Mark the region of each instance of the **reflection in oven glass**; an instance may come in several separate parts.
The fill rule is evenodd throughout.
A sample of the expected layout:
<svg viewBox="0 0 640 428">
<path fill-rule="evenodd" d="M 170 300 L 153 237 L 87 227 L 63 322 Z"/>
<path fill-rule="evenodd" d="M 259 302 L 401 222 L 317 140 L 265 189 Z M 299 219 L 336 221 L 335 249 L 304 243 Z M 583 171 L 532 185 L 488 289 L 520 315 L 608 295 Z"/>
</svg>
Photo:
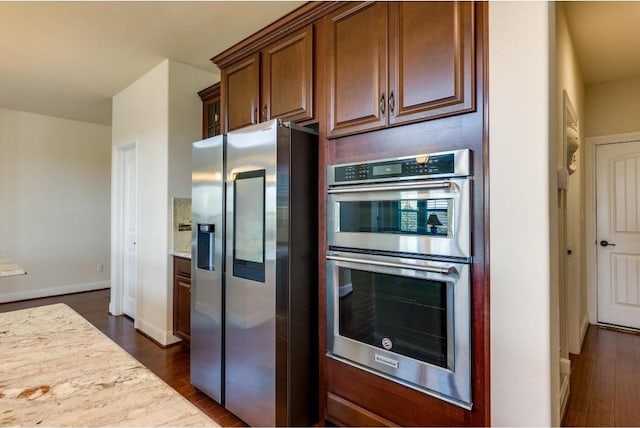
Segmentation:
<svg viewBox="0 0 640 428">
<path fill-rule="evenodd" d="M 340 202 L 340 232 L 349 232 L 397 233 L 439 236 L 449 236 L 450 230 L 450 220 L 452 216 L 451 210 L 453 205 L 451 199 L 405 200 L 392 201 L 360 201 Z"/>
<path fill-rule="evenodd" d="M 339 334 L 363 343 L 443 367 L 447 366 L 447 303 L 446 282 L 441 282 L 344 268 L 340 268 L 339 275 L 340 284 L 339 293 Z"/>
</svg>

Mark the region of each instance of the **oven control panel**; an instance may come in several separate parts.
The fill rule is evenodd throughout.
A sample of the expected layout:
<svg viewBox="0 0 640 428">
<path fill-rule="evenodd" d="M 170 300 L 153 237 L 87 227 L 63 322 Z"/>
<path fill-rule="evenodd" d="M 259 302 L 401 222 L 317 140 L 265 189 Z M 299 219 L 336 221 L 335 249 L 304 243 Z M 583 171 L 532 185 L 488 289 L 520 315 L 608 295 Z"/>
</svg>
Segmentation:
<svg viewBox="0 0 640 428">
<path fill-rule="evenodd" d="M 429 154 L 393 159 L 387 159 L 361 163 L 337 165 L 329 167 L 329 184 L 342 184 L 372 181 L 390 181 L 412 179 L 470 175 L 469 160 L 469 150 L 460 150 L 428 155 Z"/>
</svg>

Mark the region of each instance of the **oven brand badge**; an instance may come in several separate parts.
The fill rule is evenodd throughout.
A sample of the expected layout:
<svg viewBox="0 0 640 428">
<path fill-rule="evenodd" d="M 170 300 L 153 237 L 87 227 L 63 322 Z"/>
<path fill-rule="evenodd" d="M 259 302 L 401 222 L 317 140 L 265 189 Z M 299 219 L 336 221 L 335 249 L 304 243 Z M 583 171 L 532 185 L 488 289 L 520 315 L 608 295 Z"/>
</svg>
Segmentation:
<svg viewBox="0 0 640 428">
<path fill-rule="evenodd" d="M 385 338 L 382 339 L 382 345 L 384 349 L 389 350 L 392 348 L 393 344 L 391 340 L 391 339 L 385 337 Z"/>
<path fill-rule="evenodd" d="M 374 361 L 378 363 L 383 364 L 396 369 L 398 368 L 399 364 L 398 360 L 395 360 L 379 354 L 375 354 L 374 357 Z"/>
</svg>

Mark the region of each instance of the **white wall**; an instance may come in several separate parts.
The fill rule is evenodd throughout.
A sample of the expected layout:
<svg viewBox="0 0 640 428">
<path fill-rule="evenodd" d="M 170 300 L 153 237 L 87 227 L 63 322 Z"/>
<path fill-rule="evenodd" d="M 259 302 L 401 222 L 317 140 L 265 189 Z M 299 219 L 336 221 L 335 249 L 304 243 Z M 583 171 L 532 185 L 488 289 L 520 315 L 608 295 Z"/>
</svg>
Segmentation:
<svg viewBox="0 0 640 428">
<path fill-rule="evenodd" d="M 172 285 L 171 234 L 172 197 L 190 195 L 191 159 L 191 143 L 201 137 L 201 102 L 196 92 L 217 81 L 217 76 L 171 60 L 165 60 L 113 98 L 113 134 L 114 160 L 118 147 L 135 143 L 137 148 L 138 201 L 137 206 L 137 278 L 135 327 L 144 332 L 161 344 L 168 344 L 177 340 L 172 334 Z M 118 225 L 113 224 L 112 233 L 117 235 Z M 112 254 L 116 258 L 118 249 L 113 247 Z M 114 219 L 118 216 L 114 210 Z"/>
<path fill-rule="evenodd" d="M 110 127 L 0 108 L 0 253 L 12 258 L 29 273 L 25 276 L 0 278 L 0 302 L 12 301 L 109 287 L 110 134 Z M 103 272 L 97 272 L 98 263 L 104 266 Z"/>
<path fill-rule="evenodd" d="M 576 154 L 578 161 L 578 170 L 569 177 L 569 183 L 565 201 L 567 226 L 566 231 L 566 249 L 562 246 L 559 252 L 561 259 L 566 257 L 567 280 L 566 295 L 566 322 L 567 334 L 566 351 L 576 354 L 580 352 L 582 335 L 587 326 L 587 311 L 585 277 L 584 238 L 585 231 L 584 216 L 584 173 L 583 154 L 585 149 L 583 145 Z M 567 94 L 580 120 L 580 135 L 584 136 L 584 119 L 585 89 L 573 43 L 562 4 L 558 2 L 557 11 L 557 56 L 557 71 L 558 89 L 556 94 L 557 118 L 558 167 L 566 167 L 566 160 L 563 154 L 563 89 Z M 570 256 L 565 256 L 567 248 L 573 252 Z"/>
<path fill-rule="evenodd" d="M 559 389 L 559 370 L 557 314 L 557 262 L 554 225 L 557 221 L 555 167 L 556 163 L 555 144 L 555 107 L 549 101 L 554 93 L 554 18 L 553 5 L 545 2 L 489 2 L 489 141 L 491 304 L 490 318 L 491 334 L 491 424 L 497 426 L 542 426 L 559 425 L 558 393 Z"/>
<path fill-rule="evenodd" d="M 173 198 L 191 198 L 191 186 L 192 142 L 202 139 L 202 102 L 197 92 L 220 80 L 218 76 L 175 61 L 170 61 L 169 99 L 169 173 L 167 209 L 173 216 Z M 173 220 L 171 216 L 165 227 L 171 249 L 175 248 L 173 242 L 174 233 Z M 168 299 L 173 303 L 172 283 L 169 289 Z M 167 322 L 172 325 L 172 312 L 167 312 Z M 170 276 L 173 272 L 172 257 L 168 266 Z"/>
<path fill-rule="evenodd" d="M 640 130 L 640 89 L 640 76 L 617 81 L 588 85 L 586 89 L 586 108 L 585 133 L 587 137 L 636 132 Z"/>
<path fill-rule="evenodd" d="M 163 232 L 168 219 L 166 207 L 168 174 L 168 72 L 169 62 L 165 61 L 113 97 L 112 138 L 114 149 L 114 179 L 116 175 L 116 148 L 136 143 L 137 160 L 137 275 L 135 327 L 146 333 L 160 343 L 167 343 L 169 327 L 164 314 L 168 309 L 166 290 L 168 280 L 166 255 L 168 246 L 167 236 Z M 114 196 L 112 230 L 118 230 L 118 201 Z M 114 287 L 119 287 L 118 272 L 114 271 L 112 275 Z M 114 247 L 118 247 L 118 236 L 112 236 Z M 118 265 L 114 256 L 113 266 Z M 116 254 L 119 248 L 113 248 Z"/>
</svg>

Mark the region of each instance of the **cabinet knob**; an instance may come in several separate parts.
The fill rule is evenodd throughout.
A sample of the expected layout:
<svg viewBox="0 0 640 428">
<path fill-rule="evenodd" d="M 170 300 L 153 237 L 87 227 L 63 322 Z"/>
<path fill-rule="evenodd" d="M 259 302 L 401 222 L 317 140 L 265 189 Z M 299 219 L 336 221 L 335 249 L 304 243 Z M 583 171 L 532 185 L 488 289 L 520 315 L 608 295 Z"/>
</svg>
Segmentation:
<svg viewBox="0 0 640 428">
<path fill-rule="evenodd" d="M 259 108 L 255 107 L 253 113 L 251 121 L 253 125 L 257 123 L 258 109 Z"/>
<path fill-rule="evenodd" d="M 267 106 L 266 104 L 263 108 L 263 120 L 266 121 L 267 121 L 268 117 L 267 119 Z"/>
<path fill-rule="evenodd" d="M 385 114 L 385 94 L 383 93 L 380 100 L 380 111 L 382 116 L 386 115 Z"/>
</svg>

